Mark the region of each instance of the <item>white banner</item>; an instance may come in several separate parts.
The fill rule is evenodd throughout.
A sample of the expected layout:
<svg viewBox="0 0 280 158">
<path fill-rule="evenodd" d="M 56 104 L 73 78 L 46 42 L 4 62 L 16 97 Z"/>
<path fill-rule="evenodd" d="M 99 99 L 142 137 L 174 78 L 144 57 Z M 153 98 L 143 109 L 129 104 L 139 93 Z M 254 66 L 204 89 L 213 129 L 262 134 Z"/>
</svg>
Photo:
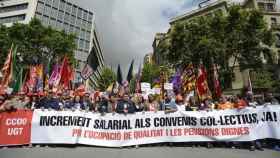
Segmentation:
<svg viewBox="0 0 280 158">
<path fill-rule="evenodd" d="M 173 90 L 173 83 L 164 83 L 164 89 L 167 90 Z"/>
<path fill-rule="evenodd" d="M 142 82 L 141 83 L 141 90 L 144 92 L 149 91 L 151 88 L 151 84 L 150 83 Z"/>
<path fill-rule="evenodd" d="M 161 111 L 156 113 L 150 112 L 125 115 L 113 114 L 106 114 L 104 117 L 99 114 L 88 112 L 74 111 L 47 111 L 35 110 L 33 114 L 31 137 L 31 143 L 37 144 L 83 144 L 100 146 L 115 147 L 165 142 L 184 142 L 207 141 L 250 141 L 258 139 L 271 138 L 280 139 L 280 106 L 275 105 L 265 107 L 249 108 L 238 110 L 228 110 L 220 111 L 180 112 L 165 114 Z"/>
</svg>

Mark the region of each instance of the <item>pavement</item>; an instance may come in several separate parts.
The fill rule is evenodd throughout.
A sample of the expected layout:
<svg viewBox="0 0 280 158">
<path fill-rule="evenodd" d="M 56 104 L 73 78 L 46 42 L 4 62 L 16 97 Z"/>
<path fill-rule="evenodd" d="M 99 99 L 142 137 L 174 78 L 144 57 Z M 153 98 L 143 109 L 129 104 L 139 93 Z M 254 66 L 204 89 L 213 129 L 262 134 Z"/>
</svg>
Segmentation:
<svg viewBox="0 0 280 158">
<path fill-rule="evenodd" d="M 27 147 L 23 148 L 0 148 L 0 158 L 146 158 L 150 157 L 155 158 L 214 158 L 280 158 L 280 152 L 272 150 L 266 149 L 263 151 L 251 151 L 244 149 L 215 148 L 208 149 L 206 148 L 176 147 L 150 147 L 128 148 L 110 148 L 88 147 L 36 147 L 30 148 Z"/>
</svg>

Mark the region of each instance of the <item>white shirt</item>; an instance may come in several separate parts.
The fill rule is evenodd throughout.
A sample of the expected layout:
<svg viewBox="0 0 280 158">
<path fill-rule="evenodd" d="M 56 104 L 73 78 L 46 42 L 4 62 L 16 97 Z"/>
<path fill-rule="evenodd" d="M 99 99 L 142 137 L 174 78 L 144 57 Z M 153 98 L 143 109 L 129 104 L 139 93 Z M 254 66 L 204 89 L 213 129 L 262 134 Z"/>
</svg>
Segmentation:
<svg viewBox="0 0 280 158">
<path fill-rule="evenodd" d="M 178 105 L 177 103 L 176 107 L 177 105 L 177 110 L 180 111 L 186 111 L 184 103 L 183 105 Z"/>
</svg>

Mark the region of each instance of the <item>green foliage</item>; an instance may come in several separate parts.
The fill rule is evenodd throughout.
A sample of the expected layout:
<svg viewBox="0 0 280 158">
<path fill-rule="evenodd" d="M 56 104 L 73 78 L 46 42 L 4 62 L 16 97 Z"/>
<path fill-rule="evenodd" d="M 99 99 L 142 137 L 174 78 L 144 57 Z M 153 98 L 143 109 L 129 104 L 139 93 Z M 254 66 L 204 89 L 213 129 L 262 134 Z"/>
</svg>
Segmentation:
<svg viewBox="0 0 280 158">
<path fill-rule="evenodd" d="M 105 67 L 104 69 L 103 67 L 100 78 L 98 78 L 97 83 L 97 88 L 101 90 L 101 91 L 105 91 L 109 86 L 115 82 L 116 82 L 116 73 L 111 69 L 107 67 Z"/>
<path fill-rule="evenodd" d="M 136 75 L 133 75 L 133 77 L 130 81 L 129 86 L 130 92 L 135 92 L 136 86 Z"/>
<path fill-rule="evenodd" d="M 175 65 L 185 65 L 191 63 L 196 67 L 202 62 L 208 71 L 211 72 L 213 63 L 218 64 L 219 72 L 222 81 L 225 85 L 229 85 L 233 77 L 233 67 L 239 64 L 241 71 L 248 68 L 253 69 L 261 68 L 263 64 L 261 58 L 261 54 L 267 44 L 269 46 L 273 44 L 272 32 L 268 29 L 263 17 L 262 13 L 256 10 L 245 10 L 238 6 L 233 6 L 228 9 L 228 14 L 226 15 L 220 12 L 216 12 L 214 16 L 204 16 L 187 21 L 178 22 L 172 27 L 170 32 L 168 35 L 170 39 L 170 45 L 165 55 L 169 62 Z M 270 51 L 268 51 L 266 55 L 270 56 Z M 212 76 L 209 76 L 209 81 Z M 229 62 L 231 58 L 232 63 Z"/>
<path fill-rule="evenodd" d="M 251 73 L 252 79 L 252 84 L 254 89 L 259 89 L 257 88 L 266 89 L 272 89 L 274 84 L 275 84 L 275 82 L 273 78 L 273 74 L 271 72 L 265 71 L 258 71 Z"/>
<path fill-rule="evenodd" d="M 69 58 L 72 64 L 75 64 L 74 54 L 74 50 L 76 49 L 75 39 L 75 35 L 71 34 L 69 35 L 62 31 L 58 31 L 50 27 L 46 27 L 42 25 L 40 21 L 34 18 L 29 24 L 25 24 L 15 23 L 10 27 L 0 26 L 0 50 L 1 54 L 0 65 L 2 65 L 5 59 L 9 49 L 11 47 L 12 43 L 18 47 L 18 51 L 24 60 L 22 64 L 28 65 L 31 63 L 38 62 L 46 64 L 49 62 L 53 63 L 62 56 L 67 55 Z"/>
<path fill-rule="evenodd" d="M 155 64 L 145 63 L 143 68 L 142 71 L 141 82 L 146 82 L 151 83 L 152 86 L 154 86 L 154 81 L 155 79 L 159 79 L 160 77 L 161 72 L 164 72 L 164 77 L 166 81 L 175 73 L 173 70 L 173 69 L 166 65 L 164 66 L 159 66 Z"/>
<path fill-rule="evenodd" d="M 159 78 L 160 74 L 160 67 L 154 64 L 146 63 L 145 63 L 142 70 L 141 82 L 144 82 L 153 83 L 154 79 Z"/>
</svg>

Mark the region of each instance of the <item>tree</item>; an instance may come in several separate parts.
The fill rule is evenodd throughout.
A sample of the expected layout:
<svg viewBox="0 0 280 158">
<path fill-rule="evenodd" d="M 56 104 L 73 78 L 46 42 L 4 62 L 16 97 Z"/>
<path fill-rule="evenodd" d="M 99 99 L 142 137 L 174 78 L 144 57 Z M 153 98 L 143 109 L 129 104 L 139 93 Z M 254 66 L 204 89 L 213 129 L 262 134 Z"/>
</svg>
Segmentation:
<svg viewBox="0 0 280 158">
<path fill-rule="evenodd" d="M 172 68 L 171 68 L 167 65 L 163 66 L 159 66 L 155 64 L 147 63 L 145 63 L 143 68 L 142 71 L 141 82 L 146 82 L 151 83 L 152 87 L 153 85 L 155 80 L 159 80 L 161 72 L 164 72 L 165 77 L 166 81 L 167 82 L 174 73 L 175 73 Z"/>
<path fill-rule="evenodd" d="M 46 27 L 42 25 L 40 21 L 36 19 L 32 19 L 29 24 L 25 24 L 15 23 L 10 27 L 0 26 L 0 48 L 1 56 L 0 65 L 4 64 L 2 56 L 6 56 L 8 51 L 9 47 L 11 47 L 12 43 L 18 47 L 18 51 L 24 60 L 23 63 L 24 65 L 28 65 L 32 63 L 43 63 L 46 65 L 49 63 L 53 64 L 58 59 L 63 56 L 67 55 L 71 62 L 71 63 L 75 64 L 74 53 L 75 48 L 76 50 L 75 38 L 75 34 L 67 34 L 63 31 L 58 31 L 50 27 Z"/>
<path fill-rule="evenodd" d="M 268 29 L 263 17 L 262 13 L 256 10 L 245 10 L 238 6 L 233 6 L 228 9 L 228 14 L 226 15 L 221 12 L 214 13 L 214 16 L 204 16 L 187 21 L 177 22 L 171 29 L 170 33 L 168 34 L 170 42 L 169 50 L 164 54 L 170 63 L 174 65 L 184 65 L 192 63 L 196 69 L 199 64 L 203 63 L 209 73 L 212 74 L 212 65 L 217 64 L 219 68 L 219 75 L 224 85 L 229 86 L 233 77 L 233 68 L 239 64 L 241 71 L 248 68 L 253 69 L 261 68 L 263 64 L 261 58 L 261 54 L 267 45 L 269 46 L 273 43 L 272 32 Z M 212 80 L 212 76 L 208 75 L 208 81 Z M 210 89 L 214 89 L 213 88 L 210 83 Z M 266 55 L 270 55 L 269 50 Z"/>
<path fill-rule="evenodd" d="M 115 72 L 111 69 L 107 67 L 106 67 L 102 69 L 101 75 L 97 80 L 97 88 L 98 88 L 102 91 L 106 91 L 107 88 L 112 84 L 116 82 L 116 77 L 117 79 Z"/>
<path fill-rule="evenodd" d="M 156 65 L 148 63 L 145 63 L 143 67 L 142 72 L 141 81 L 143 82 L 147 82 L 152 84 L 155 79 L 159 78 L 160 74 L 160 67 Z"/>
<path fill-rule="evenodd" d="M 254 89 L 272 89 L 274 84 L 275 84 L 275 82 L 273 78 L 273 74 L 267 71 L 265 71 L 259 70 L 261 71 L 256 71 L 251 73 L 252 79 L 252 84 Z"/>
</svg>

